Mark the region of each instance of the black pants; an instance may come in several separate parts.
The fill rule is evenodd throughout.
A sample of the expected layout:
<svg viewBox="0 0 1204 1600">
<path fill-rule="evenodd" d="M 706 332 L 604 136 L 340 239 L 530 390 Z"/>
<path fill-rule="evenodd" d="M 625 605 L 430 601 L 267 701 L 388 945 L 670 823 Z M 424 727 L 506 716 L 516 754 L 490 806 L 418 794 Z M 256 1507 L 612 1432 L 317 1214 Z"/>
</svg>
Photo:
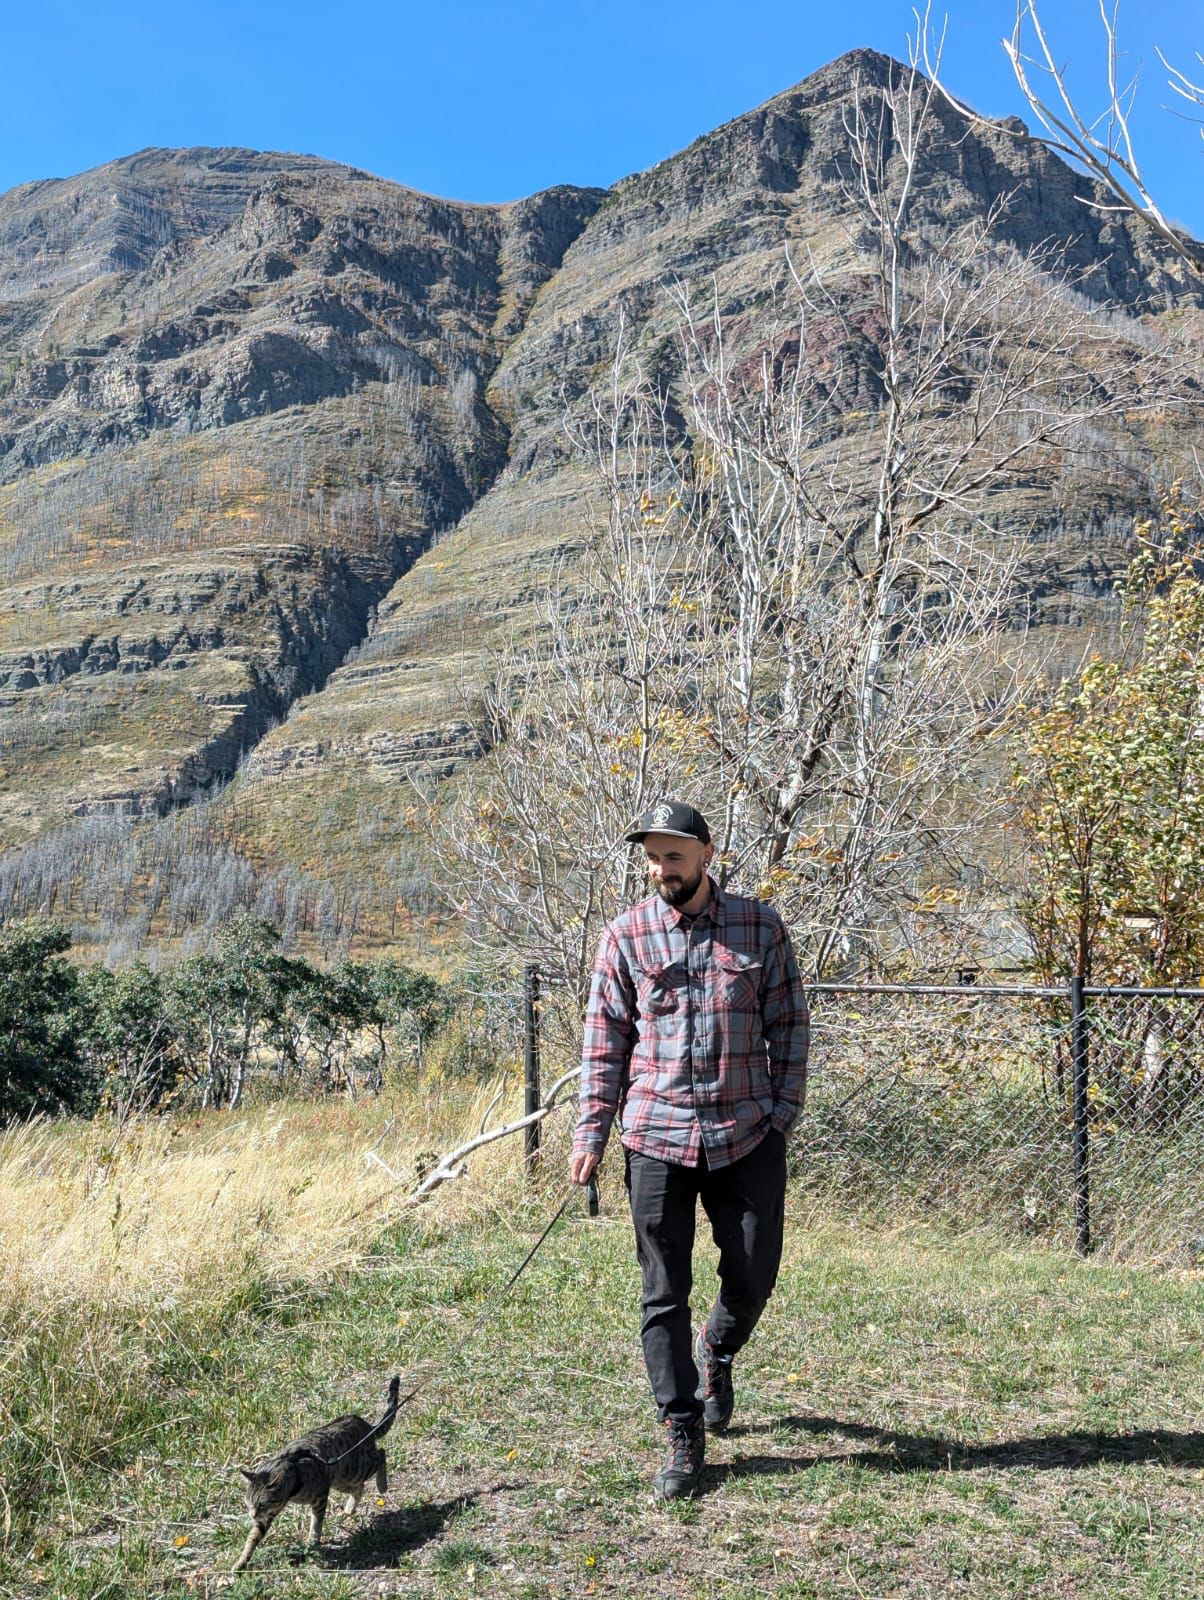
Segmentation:
<svg viewBox="0 0 1204 1600">
<path fill-rule="evenodd" d="M 759 1146 L 740 1160 L 722 1168 L 685 1167 L 626 1151 L 626 1175 L 642 1278 L 642 1345 L 650 1383 L 662 1419 L 683 1420 L 701 1415 L 689 1304 L 697 1201 L 701 1199 L 719 1254 L 720 1289 L 707 1321 L 707 1339 L 720 1355 L 736 1355 L 752 1334 L 776 1281 L 782 1251 L 786 1171 L 785 1138 L 772 1129 Z"/>
</svg>

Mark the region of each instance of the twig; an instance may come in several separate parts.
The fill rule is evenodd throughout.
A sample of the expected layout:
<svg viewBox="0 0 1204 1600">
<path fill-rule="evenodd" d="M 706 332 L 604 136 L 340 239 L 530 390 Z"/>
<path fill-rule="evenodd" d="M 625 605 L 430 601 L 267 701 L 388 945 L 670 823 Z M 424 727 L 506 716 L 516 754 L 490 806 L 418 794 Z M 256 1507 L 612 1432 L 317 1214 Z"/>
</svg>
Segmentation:
<svg viewBox="0 0 1204 1600">
<path fill-rule="evenodd" d="M 392 1130 L 395 1124 L 395 1118 L 391 1118 L 386 1123 L 381 1133 L 373 1144 L 365 1154 L 370 1154 L 380 1146 L 388 1135 Z"/>
<path fill-rule="evenodd" d="M 501 1099 L 504 1091 L 504 1086 L 499 1086 L 486 1109 L 481 1119 L 478 1130 L 478 1134 L 483 1134 L 486 1130 L 489 1120 Z"/>
<path fill-rule="evenodd" d="M 400 1174 L 390 1167 L 380 1156 L 376 1154 L 375 1149 L 370 1148 L 365 1153 L 365 1159 L 367 1163 L 376 1165 L 383 1169 L 394 1182 L 399 1184 L 404 1181 Z"/>
<path fill-rule="evenodd" d="M 1048 149 L 1074 163 L 1115 198 L 1115 205 L 1081 196 L 1076 197 L 1098 212 L 1127 211 L 1143 219 L 1195 274 L 1204 275 L 1204 257 L 1193 239 L 1174 227 L 1163 214 L 1149 190 L 1132 144 L 1130 121 L 1136 78 L 1123 87 L 1117 80 L 1117 44 L 1115 11 L 1110 18 L 1102 0 L 1100 10 L 1107 48 L 1108 107 L 1102 116 L 1089 124 L 1076 107 L 1043 28 L 1035 0 L 1019 0 L 1012 36 L 1001 41 L 1022 94 L 1045 132 L 1036 139 Z M 929 60 L 924 40 L 925 66 L 944 99 L 970 122 L 997 133 L 1010 132 L 1019 139 L 1028 134 L 982 116 L 948 93 Z M 1201 104 L 1201 89 L 1163 60 L 1165 65 L 1182 83 L 1169 80 L 1169 87 L 1192 103 Z M 1045 74 L 1055 89 L 1049 100 L 1043 98 L 1029 68 Z M 1037 41 L 1038 55 L 1030 57 L 1024 51 L 1024 26 L 1026 18 Z M 1106 125 L 1102 138 L 1096 131 L 1102 122 Z"/>
</svg>

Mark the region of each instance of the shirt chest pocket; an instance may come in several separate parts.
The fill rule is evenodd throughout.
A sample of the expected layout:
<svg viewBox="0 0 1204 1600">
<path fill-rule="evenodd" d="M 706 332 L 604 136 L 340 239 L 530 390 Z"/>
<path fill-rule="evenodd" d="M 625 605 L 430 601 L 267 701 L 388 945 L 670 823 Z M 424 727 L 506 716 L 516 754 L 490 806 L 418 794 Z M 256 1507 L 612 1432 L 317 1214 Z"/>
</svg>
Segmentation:
<svg viewBox="0 0 1204 1600">
<path fill-rule="evenodd" d="M 723 947 L 717 947 L 715 953 L 717 997 L 722 1005 L 730 1011 L 755 1011 L 759 1007 L 763 970 L 760 956 L 750 955 Z"/>
<path fill-rule="evenodd" d="M 639 1014 L 647 1019 L 658 1019 L 673 1015 L 683 1006 L 687 975 L 683 963 L 673 963 L 665 965 L 653 965 L 633 970 L 632 975 L 635 984 Z"/>
</svg>

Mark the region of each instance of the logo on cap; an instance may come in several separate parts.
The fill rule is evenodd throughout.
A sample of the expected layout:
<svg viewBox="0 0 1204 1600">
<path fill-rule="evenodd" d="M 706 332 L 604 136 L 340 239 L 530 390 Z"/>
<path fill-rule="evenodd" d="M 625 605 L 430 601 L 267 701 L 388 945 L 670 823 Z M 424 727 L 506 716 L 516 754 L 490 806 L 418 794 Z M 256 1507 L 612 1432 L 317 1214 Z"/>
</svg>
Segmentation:
<svg viewBox="0 0 1204 1600">
<path fill-rule="evenodd" d="M 663 803 L 655 808 L 651 815 L 651 824 L 653 829 L 663 826 L 670 821 L 674 810 L 671 805 Z"/>
</svg>

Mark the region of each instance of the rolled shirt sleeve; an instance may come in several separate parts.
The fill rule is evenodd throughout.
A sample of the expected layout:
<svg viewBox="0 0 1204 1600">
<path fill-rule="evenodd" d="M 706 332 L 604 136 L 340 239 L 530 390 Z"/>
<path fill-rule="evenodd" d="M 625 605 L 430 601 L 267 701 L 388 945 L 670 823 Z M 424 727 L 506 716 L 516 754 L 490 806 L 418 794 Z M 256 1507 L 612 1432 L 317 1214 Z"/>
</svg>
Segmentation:
<svg viewBox="0 0 1204 1600">
<path fill-rule="evenodd" d="M 602 936 L 595 962 L 584 1027 L 580 1111 L 573 1139 L 573 1152 L 602 1154 L 624 1093 L 636 1030 L 636 999 L 631 977 L 615 934 L 609 927 Z"/>
</svg>

